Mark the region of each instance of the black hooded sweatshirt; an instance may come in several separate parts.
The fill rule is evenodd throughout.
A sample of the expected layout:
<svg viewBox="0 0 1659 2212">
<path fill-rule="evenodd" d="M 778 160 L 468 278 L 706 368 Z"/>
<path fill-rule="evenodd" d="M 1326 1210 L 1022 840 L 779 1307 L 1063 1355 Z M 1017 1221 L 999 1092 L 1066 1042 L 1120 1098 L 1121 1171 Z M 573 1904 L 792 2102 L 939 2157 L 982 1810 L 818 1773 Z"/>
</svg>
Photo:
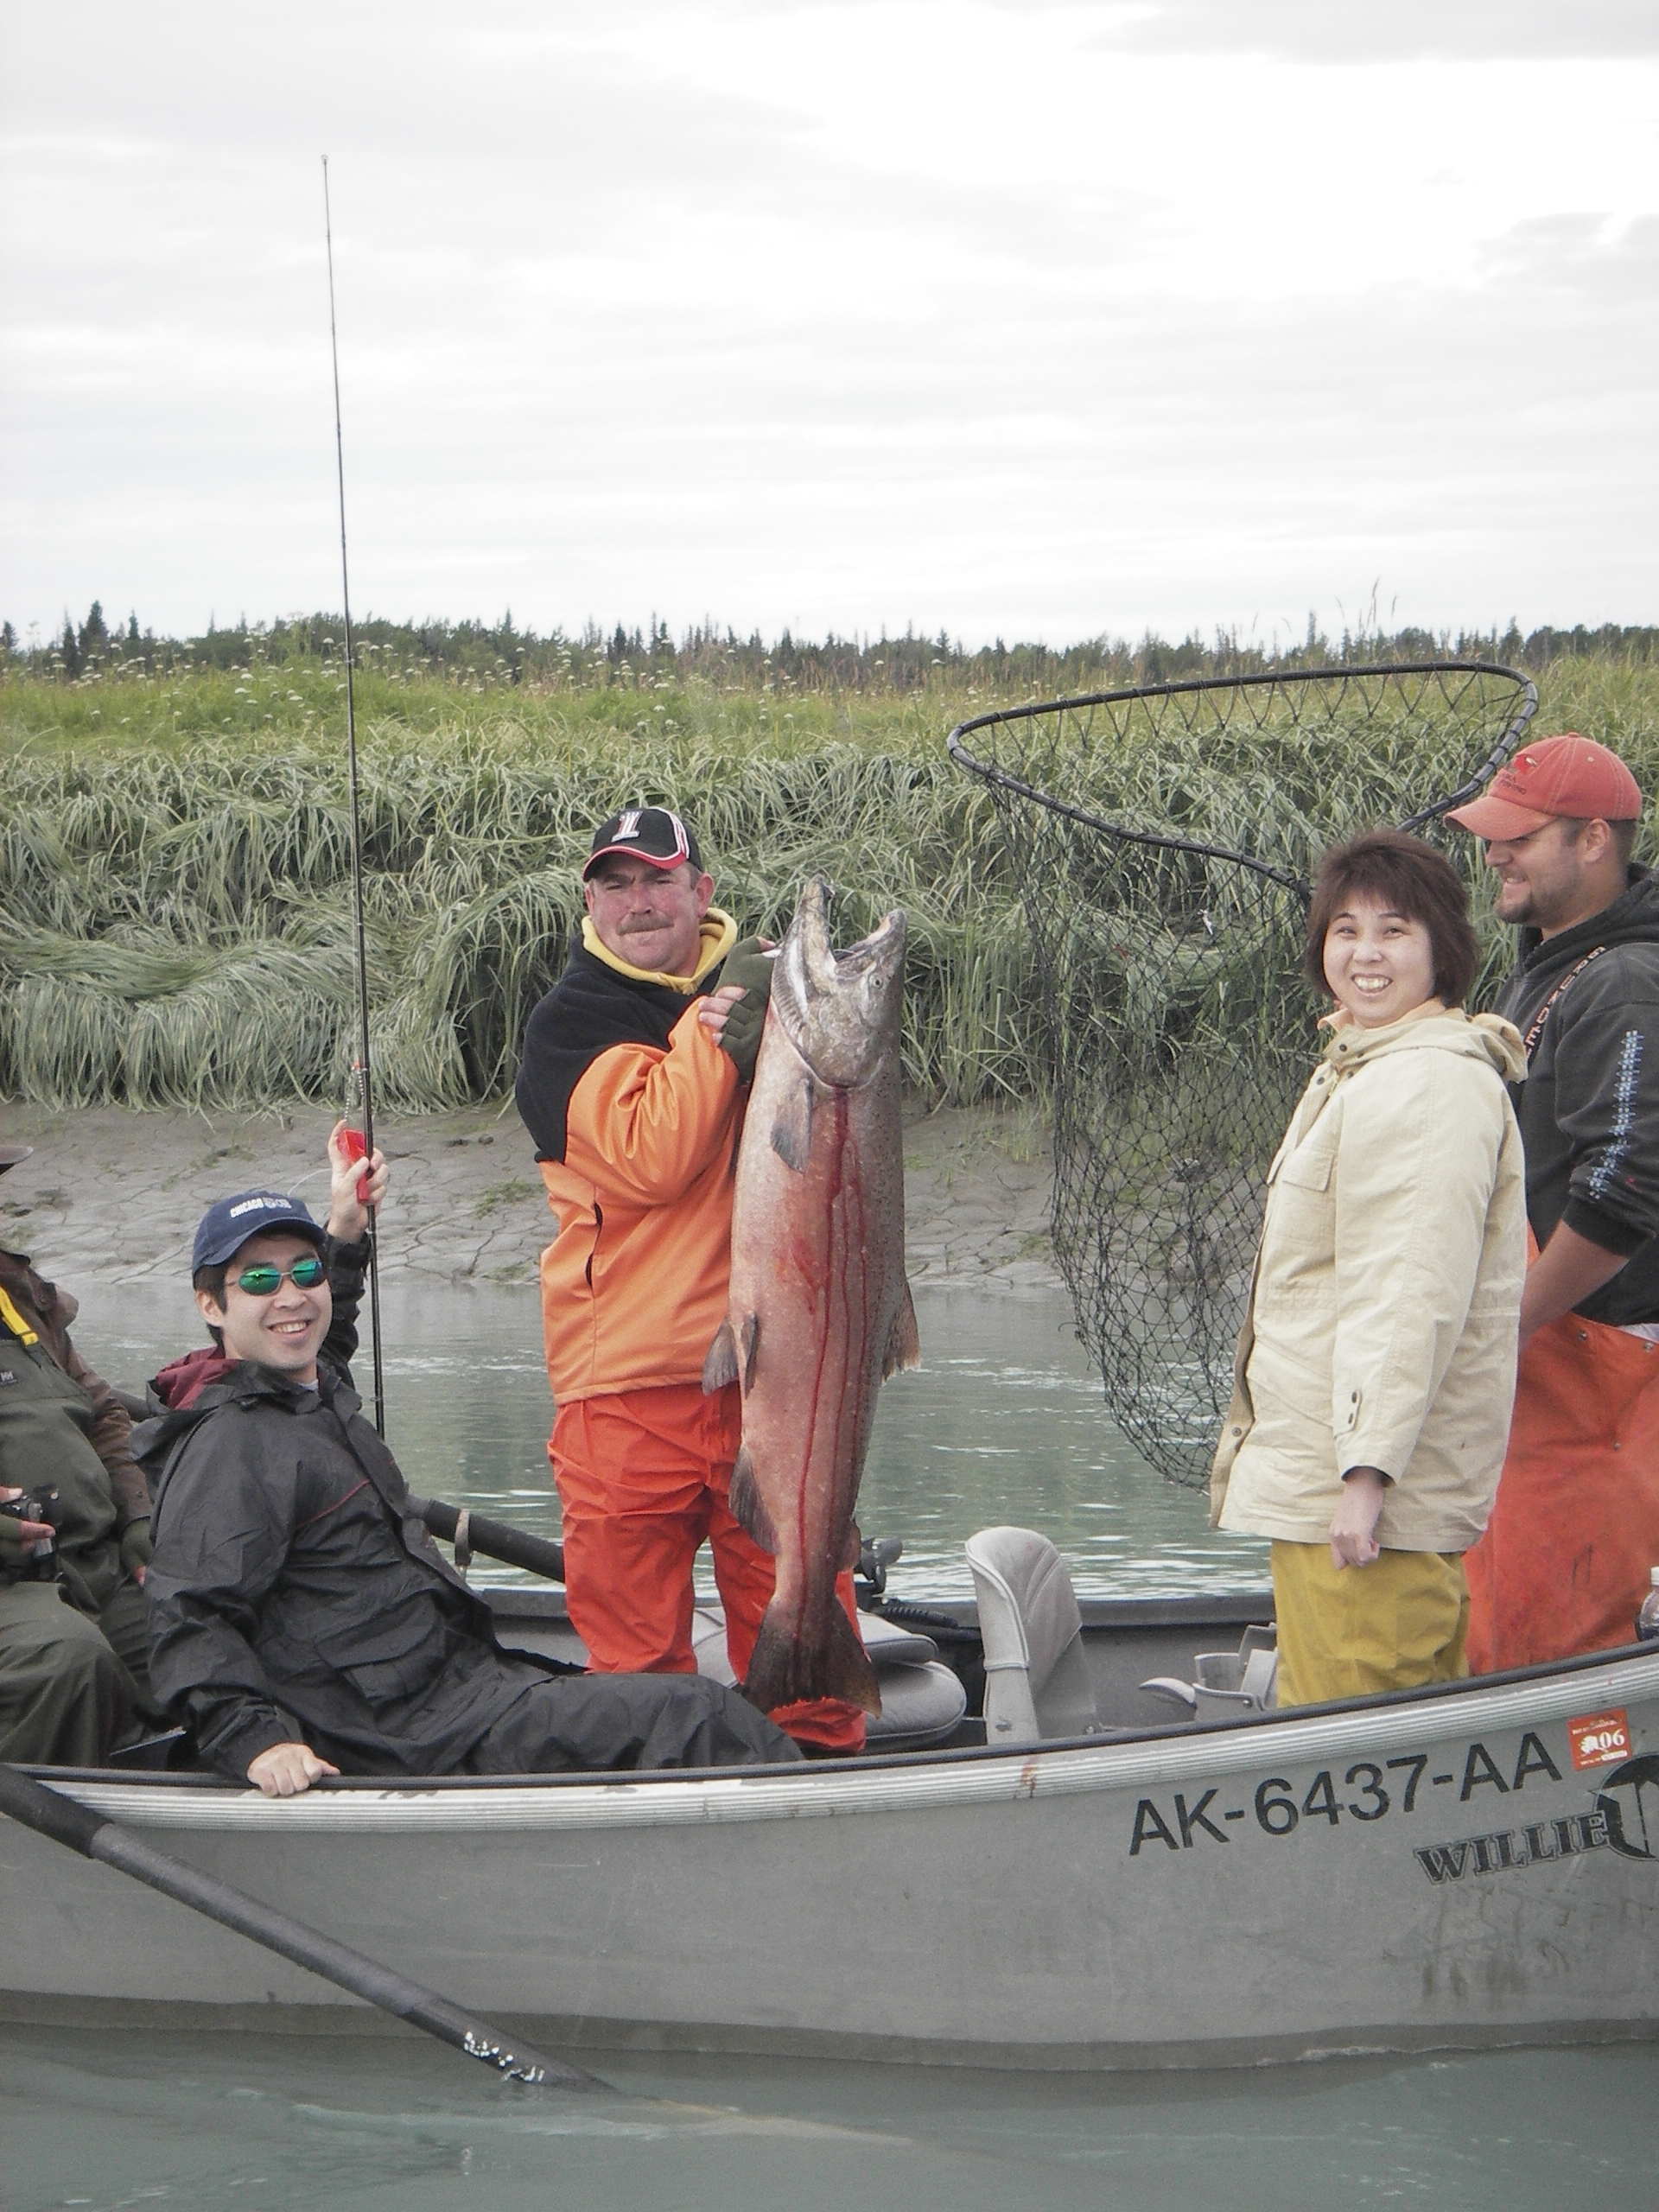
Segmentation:
<svg viewBox="0 0 1659 2212">
<path fill-rule="evenodd" d="M 151 1673 L 156 1694 L 193 1728 L 202 1757 L 238 1781 L 258 1753 L 282 1741 L 303 1741 L 347 1773 L 442 1773 L 454 1770 L 515 1700 L 554 1670 L 496 1644 L 488 1610 L 442 1558 L 385 1445 L 363 1414 L 348 1370 L 368 1247 L 330 1242 L 327 1255 L 335 1313 L 312 1391 L 252 1363 L 240 1363 L 175 1410 L 151 1384 L 151 1418 L 133 1433 L 134 1454 L 152 1484 L 154 1554 L 146 1580 Z"/>
<path fill-rule="evenodd" d="M 1630 1255 L 1620 1272 L 1575 1310 L 1585 1318 L 1619 1327 L 1659 1321 L 1659 879 L 1633 867 L 1628 889 L 1599 915 L 1544 941 L 1535 930 L 1522 932 L 1520 963 L 1495 1009 L 1516 1025 L 1529 1045 L 1527 1079 L 1512 1093 L 1524 1141 L 1529 1218 L 1541 1249 L 1561 1222 L 1608 1252 Z"/>
<path fill-rule="evenodd" d="M 528 1023 L 515 1089 L 516 1103 L 536 1145 L 537 1160 L 564 1160 L 569 1100 L 583 1073 L 603 1052 L 620 1044 L 639 1043 L 666 1050 L 671 1032 L 693 1001 L 715 988 L 721 969 L 713 967 L 689 993 L 625 976 L 588 951 L 578 934 L 572 943 L 568 966 L 556 986 L 539 1001 Z"/>
</svg>

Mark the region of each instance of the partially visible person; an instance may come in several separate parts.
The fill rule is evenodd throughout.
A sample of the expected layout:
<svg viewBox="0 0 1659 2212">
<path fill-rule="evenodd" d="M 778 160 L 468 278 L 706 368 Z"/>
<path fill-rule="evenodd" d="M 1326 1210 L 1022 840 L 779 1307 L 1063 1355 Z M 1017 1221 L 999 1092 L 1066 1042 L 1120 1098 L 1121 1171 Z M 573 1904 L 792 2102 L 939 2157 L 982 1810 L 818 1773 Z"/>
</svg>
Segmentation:
<svg viewBox="0 0 1659 2212">
<path fill-rule="evenodd" d="M 51 1522 L 0 1514 L 0 1759 L 81 1765 L 99 1765 L 136 1719 L 157 1716 L 148 1691 L 142 1586 L 149 1551 L 149 1497 L 130 1451 L 130 1420 L 114 1392 L 80 1357 L 68 1332 L 79 1309 L 75 1299 L 38 1274 L 24 1255 L 0 1248 L 0 1495 L 8 1500 L 55 1492 Z M 0 1173 L 30 1156 L 31 1147 L 0 1147 Z"/>
<path fill-rule="evenodd" d="M 541 1262 L 545 1353 L 556 1411 L 549 1452 L 561 1501 L 569 1611 L 595 1670 L 693 1674 L 693 1560 L 706 1540 L 724 1612 L 728 1659 L 742 1681 L 776 1582 L 776 1566 L 731 1512 L 728 1487 L 741 1442 L 741 1394 L 735 1381 L 705 1395 L 703 1365 L 727 1314 L 736 1151 L 766 1014 L 772 968 L 760 939 L 737 941 L 735 923 L 715 905 L 693 831 L 669 808 L 626 809 L 598 827 L 582 873 L 586 918 L 563 976 L 531 1013 L 515 1090 L 558 1226 Z M 851 1754 L 865 1747 L 864 1715 L 848 1701 L 822 1697 L 778 1708 L 778 1722 L 813 1753 Z M 859 1618 L 850 1571 L 841 1573 L 836 1595 L 856 1630 Z"/>
<path fill-rule="evenodd" d="M 1226 1530 L 1270 1537 L 1279 1650 L 1278 1703 L 1295 1707 L 1456 1678 L 1465 1674 L 1469 1598 L 1462 1557 L 1486 1525 L 1509 1426 L 1524 1260 L 1523 1170 L 1520 1135 L 1505 1085 L 1522 1072 L 1521 1039 L 1508 1023 L 1462 1010 L 1478 957 L 1465 887 L 1444 858 L 1415 838 L 1380 830 L 1327 853 L 1319 873 L 1308 921 L 1306 973 L 1334 1001 L 1329 1044 L 1268 1172 L 1266 1212 L 1250 1306 L 1238 1348 L 1233 1397 L 1212 1471 L 1212 1522 Z"/>
<path fill-rule="evenodd" d="M 1515 1095 L 1525 1147 L 1530 1262 L 1521 1314 L 1521 1363 L 1508 1452 L 1490 1527 L 1467 1561 L 1471 1591 L 1471 1668 L 1482 1674 L 1627 1643 L 1659 1556 L 1659 882 L 1631 860 L 1643 801 L 1635 777 L 1612 751 L 1573 732 L 1525 746 L 1478 798 L 1448 818 L 1485 842 L 1485 862 L 1497 875 L 1497 915 L 1520 930 L 1520 963 L 1497 1004 L 1524 1037 L 1526 1078 Z"/>
<path fill-rule="evenodd" d="M 325 1230 L 290 1194 L 259 1190 L 220 1201 L 202 1217 L 194 1245 L 192 1284 L 213 1344 L 164 1370 L 151 1386 L 156 1416 L 137 1433 L 137 1450 L 153 1475 L 155 1548 L 146 1586 L 152 1681 L 213 1765 L 273 1796 L 294 1795 L 328 1774 L 543 1773 L 569 1770 L 753 1764 L 798 1758 L 791 1741 L 734 1694 L 701 1678 L 573 1675 L 498 1645 L 488 1608 L 441 1557 L 388 1448 L 363 1415 L 348 1369 L 368 1253 L 368 1218 L 387 1188 L 386 1162 L 377 1151 L 365 1171 L 346 1151 L 343 1122 L 330 1137 L 331 1206 Z"/>
</svg>

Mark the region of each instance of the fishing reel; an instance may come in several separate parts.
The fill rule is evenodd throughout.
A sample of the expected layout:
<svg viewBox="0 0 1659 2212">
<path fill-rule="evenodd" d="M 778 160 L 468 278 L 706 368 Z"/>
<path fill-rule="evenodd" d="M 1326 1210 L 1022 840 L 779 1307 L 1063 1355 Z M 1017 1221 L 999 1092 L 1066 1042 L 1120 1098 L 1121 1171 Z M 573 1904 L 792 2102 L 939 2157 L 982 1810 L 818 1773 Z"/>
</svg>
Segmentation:
<svg viewBox="0 0 1659 2212">
<path fill-rule="evenodd" d="M 868 1611 L 874 1610 L 886 1590 L 888 1570 L 903 1556 L 902 1538 L 863 1540 L 855 1572 L 859 1586 L 855 1592 L 860 1610 Z"/>
<path fill-rule="evenodd" d="M 15 1554 L 8 1544 L 0 1554 L 0 1583 L 10 1585 L 23 1582 L 55 1582 L 59 1578 L 57 1530 L 61 1527 L 62 1513 L 60 1493 L 55 1487 L 45 1486 L 34 1492 L 24 1491 L 14 1497 L 0 1501 L 0 1515 L 20 1522 L 45 1525 L 52 1533 L 47 1536 L 20 1541 Z"/>
</svg>

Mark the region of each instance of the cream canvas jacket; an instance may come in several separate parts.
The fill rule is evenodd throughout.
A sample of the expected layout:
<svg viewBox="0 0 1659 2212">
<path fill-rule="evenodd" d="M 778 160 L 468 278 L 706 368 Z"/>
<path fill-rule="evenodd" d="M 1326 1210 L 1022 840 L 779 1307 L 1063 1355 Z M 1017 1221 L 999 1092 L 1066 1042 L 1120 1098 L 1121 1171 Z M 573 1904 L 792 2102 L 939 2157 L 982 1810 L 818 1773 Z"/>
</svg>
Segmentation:
<svg viewBox="0 0 1659 2212">
<path fill-rule="evenodd" d="M 1269 1170 L 1265 1217 L 1249 1314 L 1238 1345 L 1232 1402 L 1211 1472 L 1212 1524 L 1234 1531 L 1301 1542 L 1325 1541 L 1346 1470 L 1373 1465 L 1391 1478 L 1375 1535 L 1384 1548 L 1461 1554 L 1484 1529 L 1504 1455 L 1515 1389 L 1519 1308 L 1527 1257 L 1522 1145 L 1505 1084 L 1525 1074 L 1519 1033 L 1497 1018 L 1433 1008 L 1375 1032 L 1344 1026 L 1334 1033 Z"/>
</svg>

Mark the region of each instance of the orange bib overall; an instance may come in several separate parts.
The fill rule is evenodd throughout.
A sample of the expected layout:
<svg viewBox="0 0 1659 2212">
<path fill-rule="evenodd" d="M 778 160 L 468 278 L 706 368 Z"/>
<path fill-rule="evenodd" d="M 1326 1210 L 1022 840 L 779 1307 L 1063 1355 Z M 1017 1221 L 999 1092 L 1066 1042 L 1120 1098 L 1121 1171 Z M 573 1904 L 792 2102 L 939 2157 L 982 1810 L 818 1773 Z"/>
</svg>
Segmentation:
<svg viewBox="0 0 1659 2212">
<path fill-rule="evenodd" d="M 1568 1313 L 1538 1332 L 1522 1356 L 1506 1458 L 1491 1521 L 1481 1540 L 1464 1556 L 1471 1600 L 1467 1656 L 1472 1673 L 1485 1674 L 1628 1643 L 1659 1552 L 1659 1347 L 1623 1331 Z"/>
</svg>

